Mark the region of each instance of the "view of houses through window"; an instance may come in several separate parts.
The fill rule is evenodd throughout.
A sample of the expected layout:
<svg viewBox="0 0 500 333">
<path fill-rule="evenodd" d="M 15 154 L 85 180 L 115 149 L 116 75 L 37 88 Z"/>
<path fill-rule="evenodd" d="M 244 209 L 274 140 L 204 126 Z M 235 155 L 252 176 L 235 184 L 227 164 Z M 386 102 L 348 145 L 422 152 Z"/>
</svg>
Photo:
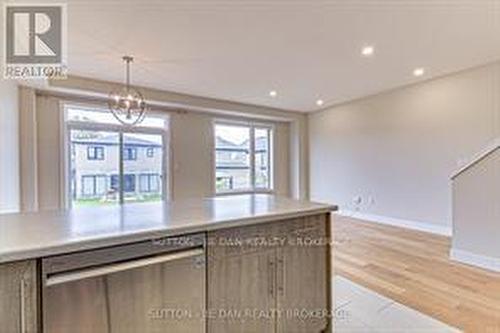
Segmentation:
<svg viewBox="0 0 500 333">
<path fill-rule="evenodd" d="M 236 191 L 249 191 L 268 190 L 272 188 L 271 174 L 271 167 L 272 163 L 271 154 L 272 127 L 268 126 L 249 125 L 245 125 L 225 123 L 215 123 L 215 162 L 216 184 L 216 192 L 220 193 Z"/>
<path fill-rule="evenodd" d="M 168 118 L 148 117 L 138 126 L 132 128 L 124 127 L 106 111 L 86 107 L 66 106 L 66 114 L 68 153 L 68 194 L 71 206 L 116 204 L 131 202 L 160 201 L 165 197 L 166 163 L 165 134 L 168 128 Z M 264 125 L 215 122 L 215 181 L 217 193 L 262 191 L 272 189 L 272 146 L 273 126 Z"/>
<path fill-rule="evenodd" d="M 164 132 L 166 128 L 165 119 L 160 119 L 155 123 L 150 121 L 150 127 L 143 126 L 132 130 L 123 127 L 116 123 L 107 115 L 97 110 L 68 108 L 67 113 L 69 137 L 69 170 L 71 202 L 73 206 L 84 205 L 97 205 L 161 200 L 163 196 L 164 166 Z"/>
</svg>

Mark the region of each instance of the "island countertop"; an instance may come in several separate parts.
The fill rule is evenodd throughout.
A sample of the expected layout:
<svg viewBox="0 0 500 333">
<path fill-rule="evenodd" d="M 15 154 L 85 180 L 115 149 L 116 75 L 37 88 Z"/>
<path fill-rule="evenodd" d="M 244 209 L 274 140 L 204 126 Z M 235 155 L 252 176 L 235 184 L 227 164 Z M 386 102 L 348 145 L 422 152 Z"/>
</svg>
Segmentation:
<svg viewBox="0 0 500 333">
<path fill-rule="evenodd" d="M 43 212 L 0 215 L 0 263 L 44 257 L 53 255 L 142 241 L 149 239 L 180 235 L 232 227 L 262 223 L 301 216 L 325 213 L 336 210 L 336 206 L 296 200 L 267 194 L 248 194 L 152 203 L 142 203 L 97 207 L 85 207 L 62 211 L 47 211 Z"/>
</svg>

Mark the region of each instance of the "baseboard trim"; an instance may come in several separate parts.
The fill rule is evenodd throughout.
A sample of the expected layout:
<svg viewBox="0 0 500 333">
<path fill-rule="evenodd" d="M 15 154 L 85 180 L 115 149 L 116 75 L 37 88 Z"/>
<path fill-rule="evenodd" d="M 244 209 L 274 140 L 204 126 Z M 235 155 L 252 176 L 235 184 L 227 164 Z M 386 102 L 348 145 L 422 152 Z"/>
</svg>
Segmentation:
<svg viewBox="0 0 500 333">
<path fill-rule="evenodd" d="M 376 223 L 400 227 L 413 230 L 421 231 L 444 236 L 452 236 L 452 226 L 441 226 L 429 223 L 402 219 L 389 217 L 353 211 L 342 210 L 337 213 L 342 216 L 354 218 Z"/>
<path fill-rule="evenodd" d="M 475 266 L 495 272 L 500 272 L 500 258 L 491 257 L 477 254 L 467 251 L 454 248 L 450 249 L 450 258 L 451 260 L 470 265 Z"/>
</svg>

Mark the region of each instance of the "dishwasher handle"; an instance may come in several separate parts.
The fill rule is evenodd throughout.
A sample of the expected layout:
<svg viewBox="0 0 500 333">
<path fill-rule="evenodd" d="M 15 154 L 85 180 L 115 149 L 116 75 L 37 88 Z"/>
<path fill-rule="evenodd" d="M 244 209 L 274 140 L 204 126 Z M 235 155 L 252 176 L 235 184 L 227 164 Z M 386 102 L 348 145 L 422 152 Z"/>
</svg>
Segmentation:
<svg viewBox="0 0 500 333">
<path fill-rule="evenodd" d="M 97 277 L 129 270 L 163 263 L 171 261 L 200 256 L 205 254 L 204 248 L 194 248 L 196 249 L 184 250 L 177 252 L 144 258 L 118 263 L 110 264 L 95 268 L 84 269 L 76 271 L 58 273 L 48 276 L 45 282 L 46 287 L 53 286 L 89 278 Z"/>
</svg>

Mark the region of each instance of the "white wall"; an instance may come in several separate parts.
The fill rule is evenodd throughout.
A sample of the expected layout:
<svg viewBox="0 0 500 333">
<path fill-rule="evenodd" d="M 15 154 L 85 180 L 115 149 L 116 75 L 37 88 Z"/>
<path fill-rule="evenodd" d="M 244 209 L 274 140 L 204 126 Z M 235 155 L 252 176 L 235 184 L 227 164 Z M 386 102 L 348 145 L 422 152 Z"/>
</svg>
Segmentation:
<svg viewBox="0 0 500 333">
<path fill-rule="evenodd" d="M 170 124 L 171 133 L 170 138 L 170 146 L 172 159 L 171 168 L 172 175 L 171 179 L 172 199 L 179 199 L 200 196 L 209 196 L 213 194 L 212 185 L 211 170 L 213 166 L 212 152 L 213 146 L 211 138 L 213 134 L 210 117 L 202 114 L 190 113 L 174 114 L 171 115 Z"/>
<path fill-rule="evenodd" d="M 493 268 L 500 272 L 500 244 L 499 240 L 500 226 L 500 149 L 497 149 L 457 176 L 453 182 L 453 229 L 452 252 L 458 260 L 465 259 L 460 257 L 465 251 L 466 257 L 471 254 L 475 257 L 485 257 L 496 264 L 490 265 L 482 265 L 488 268 Z M 481 264 L 482 260 L 468 263 Z"/>
<path fill-rule="evenodd" d="M 37 189 L 38 205 L 38 209 L 57 209 L 63 206 L 64 199 L 62 195 L 63 191 L 63 183 L 61 182 L 62 170 L 64 166 L 62 156 L 63 156 L 61 140 L 62 140 L 60 118 L 61 120 L 59 99 L 52 97 L 44 97 L 36 97 L 36 138 L 37 144 L 36 148 L 37 164 L 37 176 L 38 184 L 34 187 Z"/>
<path fill-rule="evenodd" d="M 340 204 L 343 210 L 359 210 L 364 213 L 443 226 L 451 226 L 451 194 L 450 175 L 460 164 L 500 134 L 500 63 L 490 65 L 396 90 L 331 108 L 311 115 L 309 119 L 310 189 L 312 199 Z M 362 196 L 362 203 L 358 205 L 353 204 L 353 197 Z"/>
<path fill-rule="evenodd" d="M 214 179 L 213 175 L 214 161 L 213 147 L 214 140 L 213 125 L 214 115 L 188 112 L 186 113 L 173 113 L 170 119 L 171 139 L 172 198 L 176 199 L 200 196 L 210 196 L 214 194 Z M 287 196 L 291 194 L 289 190 L 289 175 L 290 163 L 288 155 L 289 151 L 289 124 L 281 122 L 274 122 L 274 164 L 275 168 L 274 181 L 276 194 Z"/>
<path fill-rule="evenodd" d="M 18 116 L 18 94 L 16 82 L 0 79 L 0 213 L 14 212 L 19 210 L 19 143 L 18 139 L 19 135 Z"/>
</svg>

